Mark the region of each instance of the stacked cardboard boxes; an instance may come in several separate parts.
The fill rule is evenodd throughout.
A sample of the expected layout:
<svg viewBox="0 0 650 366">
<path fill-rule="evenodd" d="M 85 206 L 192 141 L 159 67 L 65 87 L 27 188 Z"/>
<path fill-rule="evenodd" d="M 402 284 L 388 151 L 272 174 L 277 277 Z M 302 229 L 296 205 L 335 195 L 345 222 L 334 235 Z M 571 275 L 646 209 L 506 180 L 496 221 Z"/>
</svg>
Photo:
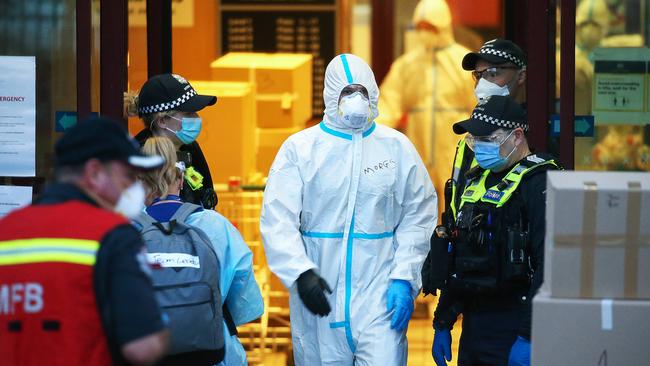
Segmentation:
<svg viewBox="0 0 650 366">
<path fill-rule="evenodd" d="M 231 176 L 245 177 L 255 169 L 255 154 L 251 146 L 255 136 L 255 94 L 251 83 L 237 82 L 189 81 L 199 94 L 216 95 L 218 99 L 217 105 L 203 109 L 200 113 L 203 120 L 202 131 L 197 140 L 207 160 L 214 184 L 226 184 Z"/>
<path fill-rule="evenodd" d="M 312 116 L 312 56 L 308 54 L 262 53 L 229 53 L 211 63 L 213 80 L 249 82 L 254 85 L 255 97 L 256 117 L 255 121 L 256 129 L 254 142 L 256 146 L 247 145 L 248 148 L 252 148 L 256 155 L 256 170 L 266 175 L 277 152 L 283 141 L 290 135 L 303 129 Z"/>
<path fill-rule="evenodd" d="M 650 173 L 588 172 L 550 172 L 548 176 L 547 197 L 544 284 L 540 293 L 533 300 L 532 366 L 567 365 L 650 365 L 650 348 L 646 345 L 650 337 Z"/>
</svg>

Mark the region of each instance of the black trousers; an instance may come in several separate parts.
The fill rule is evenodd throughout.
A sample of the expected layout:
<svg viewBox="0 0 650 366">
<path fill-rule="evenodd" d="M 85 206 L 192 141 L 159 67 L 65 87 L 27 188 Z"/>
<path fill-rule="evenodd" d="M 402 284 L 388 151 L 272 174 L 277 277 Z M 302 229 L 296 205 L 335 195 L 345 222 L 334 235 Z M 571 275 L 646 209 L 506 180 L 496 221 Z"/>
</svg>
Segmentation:
<svg viewBox="0 0 650 366">
<path fill-rule="evenodd" d="M 510 350 L 517 337 L 522 312 L 519 307 L 502 310 L 471 310 L 463 313 L 462 330 L 459 346 L 458 366 L 507 366 Z"/>
</svg>

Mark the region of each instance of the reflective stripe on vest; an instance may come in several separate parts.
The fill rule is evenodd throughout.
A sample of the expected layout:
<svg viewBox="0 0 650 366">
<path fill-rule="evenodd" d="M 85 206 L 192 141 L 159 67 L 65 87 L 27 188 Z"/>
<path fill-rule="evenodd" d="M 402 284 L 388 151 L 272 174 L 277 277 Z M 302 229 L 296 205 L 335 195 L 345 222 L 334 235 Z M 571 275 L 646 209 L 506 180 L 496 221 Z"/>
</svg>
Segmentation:
<svg viewBox="0 0 650 366">
<path fill-rule="evenodd" d="M 547 165 L 551 165 L 558 167 L 556 163 L 552 160 L 542 161 L 532 166 L 528 167 L 520 163 L 514 166 L 508 173 L 501 182 L 487 189 L 485 187 L 485 182 L 491 171 L 485 170 L 479 179 L 474 179 L 468 183 L 461 198 L 460 207 L 461 209 L 465 203 L 475 203 L 479 201 L 493 204 L 497 207 L 502 207 L 510 198 L 521 182 L 523 176 L 536 168 Z M 499 189 L 500 184 L 505 187 Z"/>
<path fill-rule="evenodd" d="M 459 142 L 457 146 L 456 153 L 454 160 L 454 165 L 452 175 L 452 194 L 450 206 L 452 210 L 454 219 L 456 217 L 457 213 L 456 203 L 457 187 L 458 182 L 463 166 L 464 155 L 466 144 L 464 137 Z M 475 158 L 473 158 L 468 170 L 475 167 L 478 164 Z"/>
<path fill-rule="evenodd" d="M 0 266 L 5 265 L 14 265 L 34 263 L 59 262 L 70 263 L 91 266 L 95 265 L 96 255 L 100 245 L 99 241 L 64 238 L 34 238 L 32 239 L 13 240 L 3 242 L 0 246 Z"/>
</svg>

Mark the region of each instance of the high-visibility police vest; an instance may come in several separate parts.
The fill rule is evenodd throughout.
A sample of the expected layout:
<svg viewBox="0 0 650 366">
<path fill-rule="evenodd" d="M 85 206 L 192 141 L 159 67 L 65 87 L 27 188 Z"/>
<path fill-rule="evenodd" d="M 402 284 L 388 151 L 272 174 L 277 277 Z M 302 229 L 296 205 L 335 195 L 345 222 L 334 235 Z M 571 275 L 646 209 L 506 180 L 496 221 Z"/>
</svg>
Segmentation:
<svg viewBox="0 0 650 366">
<path fill-rule="evenodd" d="M 69 201 L 59 204 L 29 206 L 13 212 L 0 221 L 0 364 L 9 366 L 20 365 L 46 365 L 50 366 L 87 365 L 112 365 L 107 339 L 102 326 L 93 284 L 94 266 L 101 239 L 112 229 L 127 222 L 123 217 L 79 201 Z"/>
<path fill-rule="evenodd" d="M 478 164 L 471 151 L 467 146 L 464 138 L 459 141 L 457 146 L 452 174 L 452 195 L 449 204 L 452 211 L 452 217 L 456 218 L 457 211 L 459 189 L 461 193 L 464 186 L 465 180 L 464 174 L 471 169 L 475 168 Z"/>
<path fill-rule="evenodd" d="M 491 172 L 485 169 L 479 178 L 471 180 L 467 184 L 461 197 L 460 209 L 467 203 L 474 203 L 479 201 L 493 204 L 497 207 L 502 207 L 511 197 L 513 193 L 518 187 L 523 177 L 527 174 L 541 167 L 553 167 L 557 169 L 558 167 L 554 160 L 547 160 L 536 155 L 530 155 L 521 162 L 514 166 L 506 175 L 501 182 L 488 189 L 485 186 L 485 182 Z"/>
<path fill-rule="evenodd" d="M 512 200 L 524 177 L 534 172 L 559 168 L 553 159 L 548 159 L 535 155 L 530 155 L 514 166 L 499 183 L 487 188 L 485 183 L 491 172 L 486 170 L 469 179 L 461 196 L 455 222 L 457 230 L 453 243 L 454 262 L 451 274 L 452 281 L 466 289 L 478 291 L 500 289 L 504 283 L 511 283 L 526 279 L 528 275 L 528 253 L 529 249 L 527 224 L 522 216 L 522 199 Z"/>
</svg>

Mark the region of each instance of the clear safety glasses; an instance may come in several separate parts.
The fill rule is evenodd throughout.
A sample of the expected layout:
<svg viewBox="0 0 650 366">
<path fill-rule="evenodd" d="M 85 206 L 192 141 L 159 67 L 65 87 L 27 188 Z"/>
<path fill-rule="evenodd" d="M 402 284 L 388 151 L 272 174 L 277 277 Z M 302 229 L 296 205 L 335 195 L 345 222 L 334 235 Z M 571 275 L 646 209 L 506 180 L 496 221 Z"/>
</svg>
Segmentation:
<svg viewBox="0 0 650 366">
<path fill-rule="evenodd" d="M 511 130 L 508 134 L 507 131 L 501 132 L 496 132 L 488 136 L 474 136 L 468 133 L 465 137 L 465 141 L 468 147 L 473 150 L 476 143 L 487 143 L 496 144 L 500 145 L 511 136 L 514 131 L 515 130 Z"/>
<path fill-rule="evenodd" d="M 517 70 L 520 68 L 513 66 L 493 66 L 480 71 L 478 70 L 472 71 L 472 75 L 475 81 L 479 81 L 482 77 L 483 78 L 489 81 L 499 78 L 505 74 L 505 70 L 513 69 Z"/>
</svg>

